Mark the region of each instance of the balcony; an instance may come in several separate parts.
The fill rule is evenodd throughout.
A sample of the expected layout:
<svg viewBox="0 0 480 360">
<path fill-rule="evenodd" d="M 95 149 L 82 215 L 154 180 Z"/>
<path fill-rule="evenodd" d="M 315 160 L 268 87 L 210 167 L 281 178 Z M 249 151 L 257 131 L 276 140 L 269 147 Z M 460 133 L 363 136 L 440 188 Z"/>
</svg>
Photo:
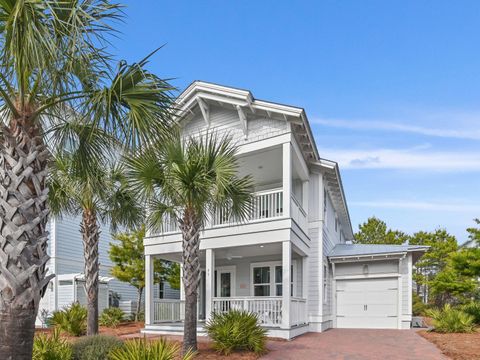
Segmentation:
<svg viewBox="0 0 480 360">
<path fill-rule="evenodd" d="M 245 221 L 245 223 L 251 223 L 276 218 L 280 218 L 284 217 L 284 196 L 282 189 L 272 189 L 270 190 L 255 192 L 253 196 L 253 207 L 250 215 Z M 303 208 L 300 201 L 292 193 L 290 205 L 291 217 L 303 231 L 307 229 L 307 213 Z M 228 211 L 220 210 L 210 217 L 209 221 L 204 228 L 209 229 L 222 226 L 237 225 L 240 224 L 229 218 Z M 162 234 L 179 232 L 178 224 L 173 220 L 168 217 L 165 217 Z"/>
</svg>

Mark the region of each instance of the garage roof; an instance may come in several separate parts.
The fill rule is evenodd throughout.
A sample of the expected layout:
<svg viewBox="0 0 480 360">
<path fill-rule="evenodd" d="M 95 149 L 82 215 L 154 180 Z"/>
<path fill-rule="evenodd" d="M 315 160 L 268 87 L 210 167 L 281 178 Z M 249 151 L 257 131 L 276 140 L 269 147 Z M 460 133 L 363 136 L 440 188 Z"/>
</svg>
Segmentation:
<svg viewBox="0 0 480 360">
<path fill-rule="evenodd" d="M 330 252 L 328 255 L 329 258 L 360 257 L 373 255 L 392 254 L 398 254 L 410 252 L 414 253 L 414 262 L 425 252 L 430 248 L 428 246 L 404 245 L 373 244 L 337 244 Z"/>
</svg>

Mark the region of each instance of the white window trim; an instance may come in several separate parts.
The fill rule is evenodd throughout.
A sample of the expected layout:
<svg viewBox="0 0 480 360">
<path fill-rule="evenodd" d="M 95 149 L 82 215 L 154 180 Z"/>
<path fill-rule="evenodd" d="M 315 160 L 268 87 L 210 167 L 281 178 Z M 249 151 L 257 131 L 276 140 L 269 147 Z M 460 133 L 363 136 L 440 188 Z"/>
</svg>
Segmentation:
<svg viewBox="0 0 480 360">
<path fill-rule="evenodd" d="M 217 279 L 216 278 L 217 286 L 217 295 L 220 295 L 220 276 L 221 272 L 230 272 L 231 274 L 231 296 L 229 297 L 235 297 L 236 293 L 236 268 L 235 264 L 230 266 L 225 266 L 217 267 L 215 268 Z"/>
<path fill-rule="evenodd" d="M 270 297 L 280 297 L 272 294 L 276 294 L 275 271 L 275 266 L 282 266 L 282 261 L 271 261 L 269 262 L 259 262 L 250 264 L 250 296 L 254 296 L 254 278 L 253 269 L 259 267 L 270 267 Z M 293 293 L 292 297 L 297 297 L 297 265 L 296 260 L 292 260 L 293 271 L 291 274 L 291 283 L 293 283 Z"/>
</svg>

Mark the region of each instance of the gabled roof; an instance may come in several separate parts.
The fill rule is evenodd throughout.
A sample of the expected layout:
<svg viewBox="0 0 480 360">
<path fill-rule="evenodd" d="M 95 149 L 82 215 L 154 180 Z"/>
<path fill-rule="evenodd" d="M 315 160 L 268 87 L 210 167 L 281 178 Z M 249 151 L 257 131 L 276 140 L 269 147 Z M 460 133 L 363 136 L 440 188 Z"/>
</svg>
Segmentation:
<svg viewBox="0 0 480 360">
<path fill-rule="evenodd" d="M 400 255 L 408 253 L 413 253 L 414 257 L 414 262 L 429 249 L 429 246 L 403 245 L 375 244 L 337 244 L 330 252 L 328 256 L 330 260 L 339 259 L 344 259 L 353 258 L 364 259 L 369 257 L 380 256 L 389 257 L 386 255 Z"/>
<path fill-rule="evenodd" d="M 221 105 L 230 107 L 238 113 L 239 119 L 243 126 L 245 136 L 249 135 L 247 123 L 248 119 L 259 114 L 265 115 L 270 118 L 276 118 L 281 121 L 287 121 L 291 123 L 293 132 L 302 140 L 301 149 L 307 161 L 320 159 L 313 135 L 305 112 L 303 108 L 257 99 L 256 100 L 250 91 L 216 84 L 208 82 L 196 80 L 189 85 L 179 96 L 176 101 L 177 115 L 180 121 L 187 121 L 192 117 L 194 108 L 198 106 L 208 127 L 210 124 L 209 114 L 210 110 L 210 105 Z"/>
</svg>

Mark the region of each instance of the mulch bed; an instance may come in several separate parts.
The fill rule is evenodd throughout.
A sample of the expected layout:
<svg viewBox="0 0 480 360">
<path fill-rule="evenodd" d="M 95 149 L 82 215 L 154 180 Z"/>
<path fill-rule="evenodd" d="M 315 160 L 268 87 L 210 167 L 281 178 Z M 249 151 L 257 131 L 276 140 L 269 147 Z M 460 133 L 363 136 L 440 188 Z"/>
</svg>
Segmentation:
<svg viewBox="0 0 480 360">
<path fill-rule="evenodd" d="M 474 333 L 467 334 L 461 333 L 451 333 L 445 334 L 426 331 L 419 331 L 418 334 L 434 344 L 446 355 L 452 359 L 457 360 L 476 360 L 480 359 L 480 332 L 478 331 Z"/>
<path fill-rule="evenodd" d="M 158 339 L 161 337 L 165 337 L 169 341 L 181 343 L 181 336 L 176 336 L 144 335 L 140 333 L 140 330 L 144 328 L 144 322 L 130 322 L 121 324 L 116 328 L 99 327 L 100 334 L 115 336 L 125 340 L 136 338 L 141 338 L 145 337 L 150 340 Z M 214 350 L 209 339 L 205 337 L 198 337 L 198 353 L 195 359 L 210 360 L 255 360 L 261 357 L 251 352 L 236 352 L 227 356 L 221 355 Z M 50 329 L 37 328 L 36 333 L 50 333 L 54 330 Z M 62 337 L 66 338 L 74 342 L 77 338 L 62 334 Z M 275 338 L 271 340 L 277 341 Z"/>
</svg>

